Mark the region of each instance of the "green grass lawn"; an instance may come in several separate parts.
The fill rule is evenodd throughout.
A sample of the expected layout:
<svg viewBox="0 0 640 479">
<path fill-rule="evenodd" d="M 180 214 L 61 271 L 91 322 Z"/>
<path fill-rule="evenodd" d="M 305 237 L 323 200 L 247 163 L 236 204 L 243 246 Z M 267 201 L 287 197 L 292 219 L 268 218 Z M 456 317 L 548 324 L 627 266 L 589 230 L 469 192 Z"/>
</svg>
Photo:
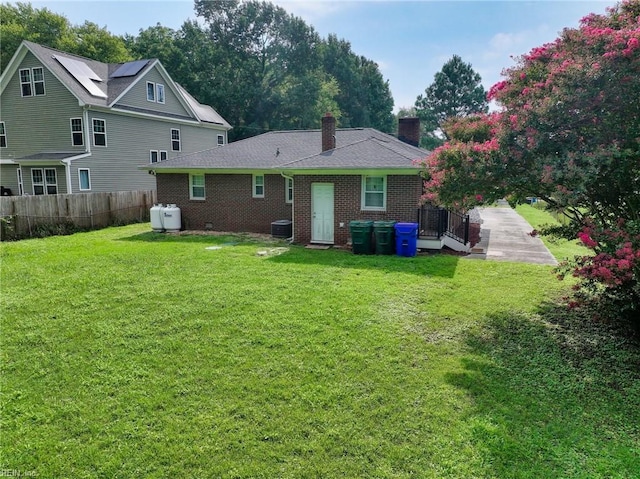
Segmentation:
<svg viewBox="0 0 640 479">
<path fill-rule="evenodd" d="M 560 261 L 570 258 L 577 255 L 588 255 L 593 254 L 592 251 L 580 244 L 579 240 L 569 240 L 545 236 L 541 236 L 542 240 L 553 255 Z M 544 226 L 558 225 L 560 223 L 548 212 L 543 209 L 526 204 L 516 206 L 516 211 L 528 221 L 534 229 L 539 229 Z"/>
<path fill-rule="evenodd" d="M 59 237 L 1 244 L 1 469 L 35 474 L 43 478 L 314 478 L 634 478 L 640 473 L 640 354 L 638 347 L 602 325 L 585 325 L 555 304 L 569 286 L 554 279 L 551 267 L 467 259 L 446 255 L 422 255 L 412 258 L 355 255 L 343 250 L 320 251 L 239 237 L 173 236 L 151 233 L 145 224 Z"/>
</svg>

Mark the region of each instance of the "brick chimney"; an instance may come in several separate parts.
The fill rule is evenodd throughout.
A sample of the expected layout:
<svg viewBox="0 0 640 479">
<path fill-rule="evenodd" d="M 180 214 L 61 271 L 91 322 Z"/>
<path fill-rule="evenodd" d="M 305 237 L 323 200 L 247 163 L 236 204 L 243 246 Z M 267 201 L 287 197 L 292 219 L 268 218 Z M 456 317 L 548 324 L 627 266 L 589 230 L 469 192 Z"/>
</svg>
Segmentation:
<svg viewBox="0 0 640 479">
<path fill-rule="evenodd" d="M 336 144 L 335 140 L 336 126 L 336 120 L 330 113 L 326 113 L 322 120 L 322 152 L 335 148 Z"/>
<path fill-rule="evenodd" d="M 415 117 L 406 117 L 404 118 L 400 118 L 398 122 L 398 139 L 413 146 L 418 147 L 420 142 L 420 122 L 419 118 Z"/>
</svg>

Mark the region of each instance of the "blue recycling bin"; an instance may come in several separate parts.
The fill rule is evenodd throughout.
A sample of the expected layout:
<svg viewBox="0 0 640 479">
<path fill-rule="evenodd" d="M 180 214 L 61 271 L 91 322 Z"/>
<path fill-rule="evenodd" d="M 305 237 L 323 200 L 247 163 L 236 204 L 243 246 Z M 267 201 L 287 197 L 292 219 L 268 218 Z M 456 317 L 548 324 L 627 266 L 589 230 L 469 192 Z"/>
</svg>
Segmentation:
<svg viewBox="0 0 640 479">
<path fill-rule="evenodd" d="M 395 226 L 396 248 L 396 254 L 399 256 L 411 257 L 416 256 L 417 252 L 418 223 L 396 223 Z"/>
</svg>

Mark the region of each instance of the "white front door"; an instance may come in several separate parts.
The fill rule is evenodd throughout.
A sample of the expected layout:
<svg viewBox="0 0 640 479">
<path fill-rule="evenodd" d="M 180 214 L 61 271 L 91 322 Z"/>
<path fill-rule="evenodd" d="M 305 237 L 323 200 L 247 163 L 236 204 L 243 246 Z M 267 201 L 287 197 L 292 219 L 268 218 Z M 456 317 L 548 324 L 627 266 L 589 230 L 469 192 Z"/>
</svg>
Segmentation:
<svg viewBox="0 0 640 479">
<path fill-rule="evenodd" d="M 317 243 L 334 244 L 334 187 L 333 183 L 312 183 L 311 188 L 312 199 L 311 203 L 312 213 L 312 233 L 311 241 Z"/>
</svg>

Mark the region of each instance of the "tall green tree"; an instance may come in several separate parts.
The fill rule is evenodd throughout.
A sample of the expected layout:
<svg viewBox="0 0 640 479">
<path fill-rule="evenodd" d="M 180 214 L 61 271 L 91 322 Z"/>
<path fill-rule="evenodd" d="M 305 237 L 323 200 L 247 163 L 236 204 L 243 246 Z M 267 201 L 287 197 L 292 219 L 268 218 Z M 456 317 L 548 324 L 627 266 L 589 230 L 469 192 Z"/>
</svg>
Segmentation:
<svg viewBox="0 0 640 479">
<path fill-rule="evenodd" d="M 300 111 L 308 104 L 315 105 L 322 81 L 309 74 L 320 66 L 316 45 L 320 40 L 314 29 L 295 16 L 289 14 L 282 8 L 271 3 L 253 0 L 240 3 L 233 1 L 214 2 L 195 0 L 196 13 L 205 20 L 210 41 L 215 46 L 213 54 L 217 83 L 210 86 L 212 93 L 211 98 L 218 97 L 218 102 L 213 104 L 227 115 L 227 119 L 234 125 L 234 135 L 245 136 L 272 129 L 296 127 L 305 127 L 305 115 L 283 112 L 292 108 Z M 305 100 L 298 95 L 288 96 L 292 89 L 300 89 L 303 84 L 310 95 L 316 95 Z"/>
<path fill-rule="evenodd" d="M 340 125 L 344 127 L 373 127 L 386 132 L 392 132 L 394 127 L 394 118 L 392 112 L 394 104 L 388 82 L 383 77 L 376 63 L 354 53 L 349 42 L 331 33 L 320 45 L 323 70 L 337 81 L 340 92 L 337 99 L 343 115 Z"/>
<path fill-rule="evenodd" d="M 481 76 L 473 70 L 472 65 L 464 62 L 460 56 L 455 55 L 444 64 L 441 71 L 435 74 L 433 83 L 427 87 L 424 94 L 417 97 L 415 104 L 416 112 L 420 119 L 424 129 L 423 142 L 432 147 L 442 143 L 441 136 L 443 122 L 451 117 L 464 117 L 475 114 L 488 112 L 488 103 L 485 90 L 481 83 Z"/>
<path fill-rule="evenodd" d="M 108 30 L 90 22 L 75 26 L 71 24 L 67 18 L 51 11 L 47 8 L 37 9 L 27 3 L 18 2 L 14 5 L 10 4 L 0 4 L 0 71 L 3 71 L 22 41 L 26 40 L 93 59 L 106 62 L 124 62 L 131 58 L 124 41 L 121 37 L 111 34 Z"/>
<path fill-rule="evenodd" d="M 97 24 L 87 21 L 83 24 L 72 27 L 69 36 L 60 42 L 58 48 L 65 51 L 89 58 L 108 63 L 117 63 L 129 61 L 132 57 L 126 46 L 124 39 L 122 37 L 111 34 L 105 27 L 99 27 Z"/>
<path fill-rule="evenodd" d="M 28 40 L 54 48 L 58 48 L 62 44 L 74 43 L 71 31 L 72 27 L 67 18 L 51 11 L 46 8 L 40 9 L 33 8 L 29 3 L 18 2 L 14 5 L 10 4 L 0 4 L 0 67 L 3 71 L 13 55 L 23 40 Z"/>
</svg>

